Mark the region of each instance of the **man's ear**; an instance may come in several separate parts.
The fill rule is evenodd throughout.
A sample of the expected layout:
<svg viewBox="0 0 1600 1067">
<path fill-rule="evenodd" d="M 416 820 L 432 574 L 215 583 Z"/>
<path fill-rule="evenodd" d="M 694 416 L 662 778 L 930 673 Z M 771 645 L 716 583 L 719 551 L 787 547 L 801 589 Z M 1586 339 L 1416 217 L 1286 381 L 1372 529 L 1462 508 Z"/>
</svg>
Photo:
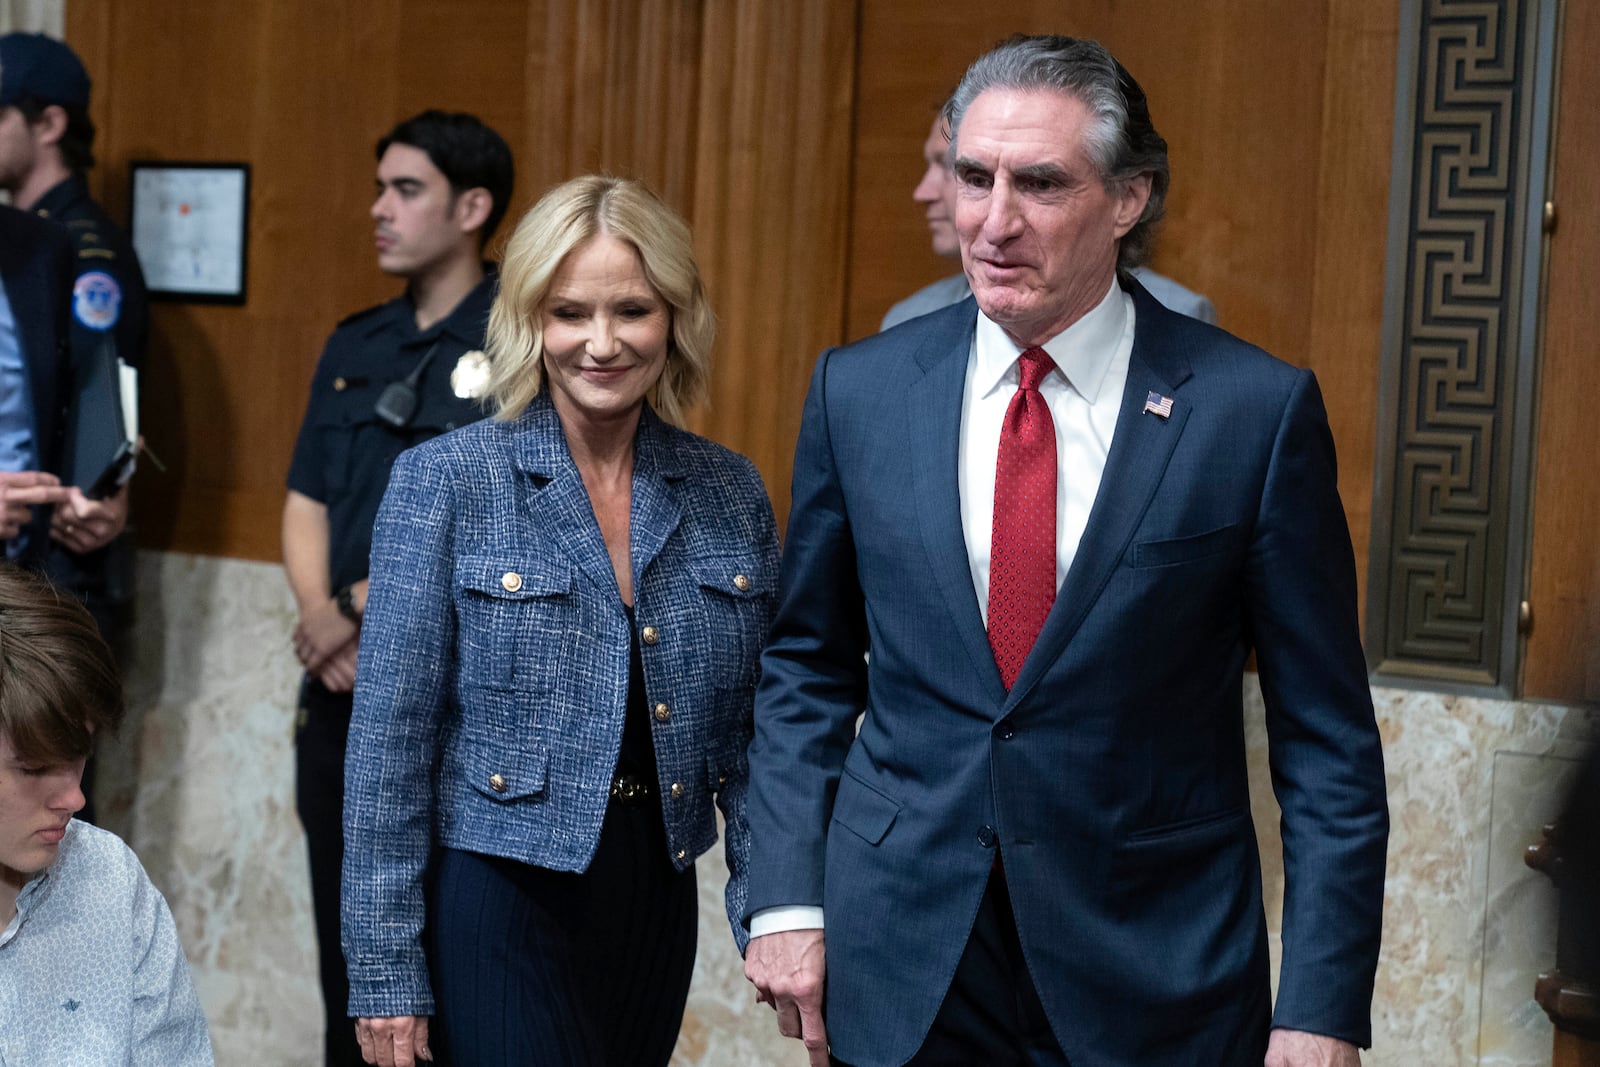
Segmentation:
<svg viewBox="0 0 1600 1067">
<path fill-rule="evenodd" d="M 1151 193 L 1151 176 L 1147 173 L 1142 173 L 1125 182 L 1117 198 L 1117 211 L 1115 232 L 1118 239 L 1124 237 L 1140 219 L 1147 204 Z"/>
<path fill-rule="evenodd" d="M 479 186 L 464 191 L 457 196 L 454 210 L 457 225 L 463 233 L 475 232 L 485 225 L 493 208 L 493 198 L 487 189 Z"/>
<path fill-rule="evenodd" d="M 65 133 L 69 122 L 65 109 L 59 105 L 52 104 L 45 107 L 37 120 L 29 124 L 35 143 L 41 146 L 53 146 L 58 144 Z"/>
</svg>

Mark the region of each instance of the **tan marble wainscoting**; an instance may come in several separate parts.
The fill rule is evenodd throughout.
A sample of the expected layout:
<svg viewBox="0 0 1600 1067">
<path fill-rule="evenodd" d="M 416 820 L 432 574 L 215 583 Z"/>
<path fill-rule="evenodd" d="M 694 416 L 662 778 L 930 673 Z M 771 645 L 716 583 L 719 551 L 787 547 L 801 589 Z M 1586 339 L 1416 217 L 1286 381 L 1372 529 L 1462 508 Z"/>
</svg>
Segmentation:
<svg viewBox="0 0 1600 1067">
<path fill-rule="evenodd" d="M 293 802 L 291 729 L 297 670 L 289 645 L 293 608 L 279 567 L 161 552 L 140 555 L 140 620 L 129 650 L 130 720 L 104 752 L 97 796 L 106 824 L 129 839 L 170 901 L 193 965 L 221 1065 L 312 1065 L 319 1059 L 320 1022 L 304 850 Z M 1566 774 L 1597 728 L 1592 710 L 1379 689 L 1375 695 L 1385 742 L 1392 820 L 1384 949 L 1374 1013 L 1375 1049 L 1364 1057 L 1368 1067 L 1531 1067 L 1549 1062 L 1550 1027 L 1530 998 L 1535 973 L 1553 961 L 1553 893 L 1543 878 L 1521 868 L 1521 852 L 1556 808 Z M 674 1065 L 704 1067 L 802 1064 L 799 1045 L 776 1038 L 770 1009 L 754 1006 L 722 914 L 722 853 L 716 848 L 700 861 L 701 935 L 693 991 Z M 1281 904 L 1280 848 L 1267 770 L 1259 694 L 1252 679 L 1245 688 L 1252 780 L 1270 913 Z"/>
</svg>

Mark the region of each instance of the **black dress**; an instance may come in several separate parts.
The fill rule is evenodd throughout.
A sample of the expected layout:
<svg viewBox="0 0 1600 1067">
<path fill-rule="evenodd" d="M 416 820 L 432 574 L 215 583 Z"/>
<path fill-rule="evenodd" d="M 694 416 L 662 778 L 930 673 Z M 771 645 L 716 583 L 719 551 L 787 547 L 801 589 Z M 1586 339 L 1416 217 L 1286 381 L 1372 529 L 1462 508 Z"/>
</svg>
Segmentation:
<svg viewBox="0 0 1600 1067">
<path fill-rule="evenodd" d="M 678 872 L 669 861 L 637 630 L 631 625 L 630 680 L 624 732 L 616 772 L 618 780 L 647 783 L 648 793 L 629 800 L 612 793 L 595 857 L 583 874 L 556 872 L 507 859 L 448 849 L 441 850 L 429 903 L 433 981 L 437 1004 L 432 1046 L 442 1065 L 496 1064 L 535 1067 L 648 1067 L 668 1064 L 677 1039 L 693 968 L 698 910 L 694 869 Z"/>
</svg>

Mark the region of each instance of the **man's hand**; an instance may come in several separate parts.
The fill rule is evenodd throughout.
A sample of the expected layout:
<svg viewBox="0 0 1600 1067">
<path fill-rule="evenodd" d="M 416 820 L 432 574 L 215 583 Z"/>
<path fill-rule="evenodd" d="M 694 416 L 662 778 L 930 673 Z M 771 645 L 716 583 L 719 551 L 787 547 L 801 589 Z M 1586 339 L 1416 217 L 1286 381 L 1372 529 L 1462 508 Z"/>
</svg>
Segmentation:
<svg viewBox="0 0 1600 1067">
<path fill-rule="evenodd" d="M 1274 1028 L 1271 1032 L 1264 1067 L 1360 1067 L 1359 1052 L 1355 1045 L 1323 1035 L 1300 1031 Z"/>
<path fill-rule="evenodd" d="M 341 649 L 323 662 L 321 668 L 314 673 L 323 687 L 331 693 L 351 692 L 355 682 L 359 642 L 353 639 Z"/>
<path fill-rule="evenodd" d="M 429 1045 L 429 1021 L 427 1017 L 396 1017 L 392 1018 L 358 1018 L 355 1023 L 357 1037 L 365 1062 L 383 1067 L 413 1067 L 418 1060 L 432 1062 L 433 1057 Z"/>
<path fill-rule="evenodd" d="M 331 597 L 303 611 L 293 635 L 293 643 L 296 656 L 309 673 L 318 674 L 329 659 L 338 654 L 346 645 L 351 644 L 358 633 L 357 625 L 338 611 L 336 601 Z"/>
<path fill-rule="evenodd" d="M 86 497 L 78 487 L 65 487 L 66 495 L 52 514 L 51 537 L 72 551 L 81 554 L 103 547 L 117 537 L 126 526 L 128 511 L 128 487 L 125 483 L 110 497 L 98 500 Z"/>
<path fill-rule="evenodd" d="M 59 479 L 54 475 L 39 471 L 0 472 L 0 540 L 8 540 L 16 536 L 31 521 L 33 507 L 59 503 L 67 498 L 68 488 L 60 486 Z"/>
<path fill-rule="evenodd" d="M 751 940 L 746 951 L 745 975 L 757 988 L 757 1001 L 770 1003 L 777 1013 L 778 1029 L 783 1036 L 801 1038 L 806 1048 L 811 1067 L 829 1067 L 829 1052 L 822 1011 L 825 974 L 824 932 L 820 929 L 800 929 L 765 935 Z"/>
</svg>

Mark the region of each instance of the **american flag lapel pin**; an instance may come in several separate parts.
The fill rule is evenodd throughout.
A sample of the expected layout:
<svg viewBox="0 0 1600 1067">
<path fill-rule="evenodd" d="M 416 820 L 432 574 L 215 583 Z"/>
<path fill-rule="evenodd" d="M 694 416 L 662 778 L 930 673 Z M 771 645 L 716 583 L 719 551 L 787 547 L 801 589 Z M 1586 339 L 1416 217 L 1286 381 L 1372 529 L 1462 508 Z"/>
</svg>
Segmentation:
<svg viewBox="0 0 1600 1067">
<path fill-rule="evenodd" d="M 1148 394 L 1141 413 L 1152 413 L 1163 419 L 1169 418 L 1172 410 L 1173 399 L 1152 391 Z"/>
</svg>

